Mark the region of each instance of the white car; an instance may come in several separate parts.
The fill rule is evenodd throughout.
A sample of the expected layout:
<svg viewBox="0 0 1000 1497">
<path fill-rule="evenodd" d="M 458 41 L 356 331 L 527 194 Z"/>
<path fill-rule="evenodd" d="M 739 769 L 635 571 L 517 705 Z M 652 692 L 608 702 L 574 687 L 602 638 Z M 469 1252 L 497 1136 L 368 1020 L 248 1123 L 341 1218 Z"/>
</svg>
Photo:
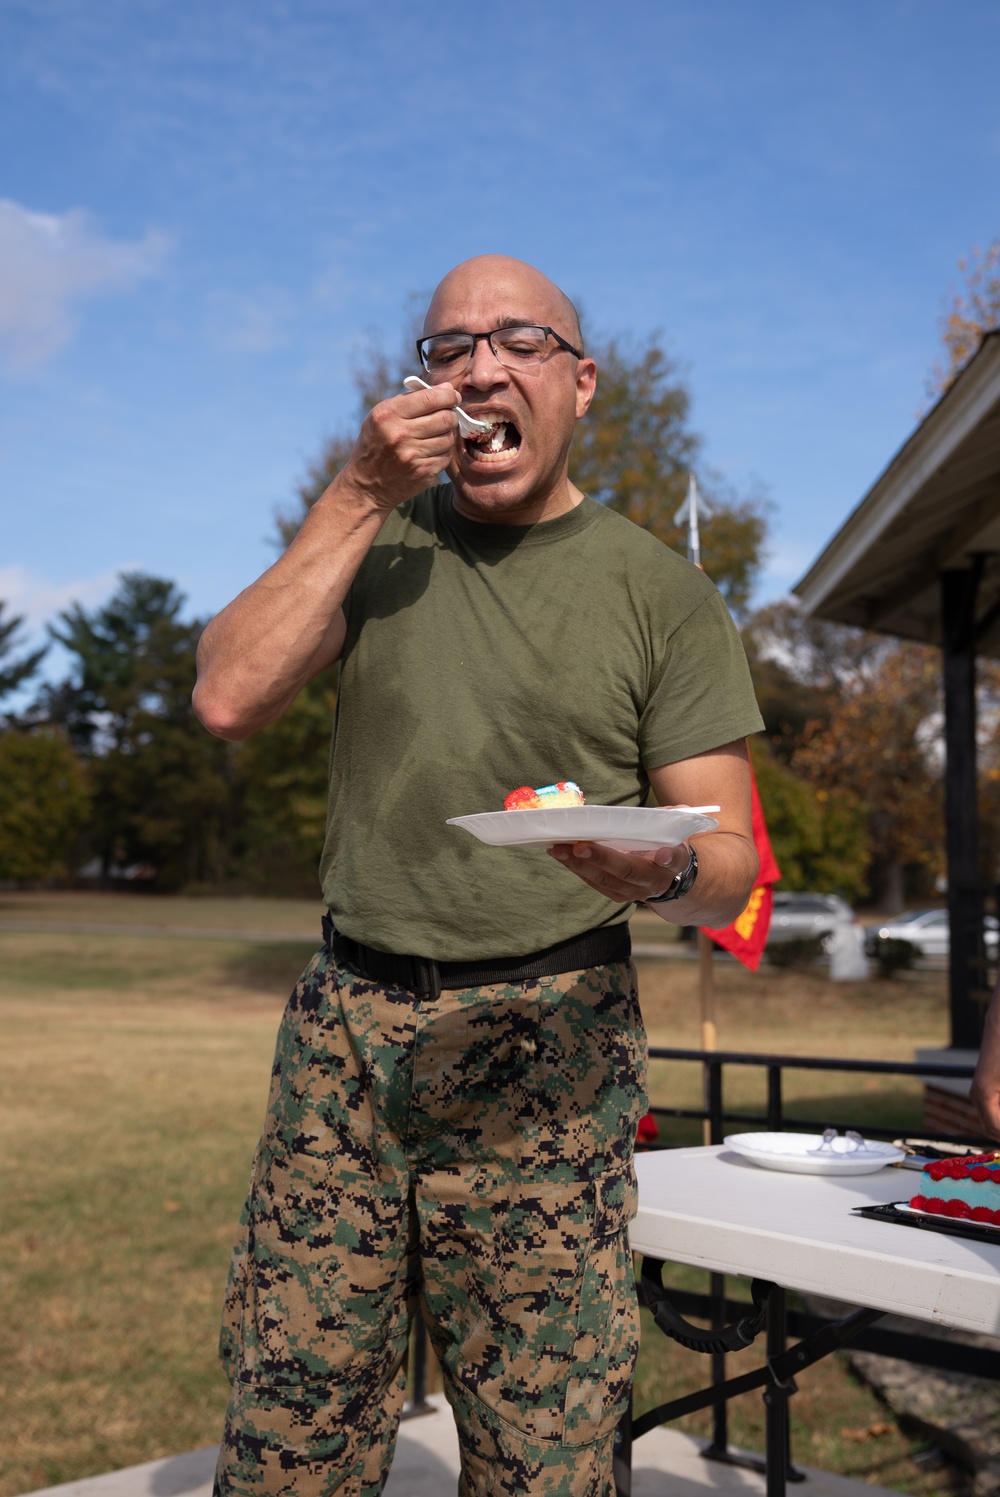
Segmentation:
<svg viewBox="0 0 1000 1497">
<path fill-rule="evenodd" d="M 868 927 L 868 952 L 873 955 L 876 943 L 880 940 L 894 939 L 907 941 L 917 947 L 923 957 L 948 957 L 950 950 L 950 931 L 948 909 L 926 909 L 904 913 L 877 927 Z M 984 933 L 987 957 L 996 960 L 1000 939 L 1000 925 L 995 917 L 987 915 L 984 919 Z"/>
<path fill-rule="evenodd" d="M 817 937 L 822 938 L 826 947 L 834 930 L 841 926 L 853 924 L 855 920 L 854 912 L 845 900 L 836 895 L 789 892 L 775 892 L 773 899 L 773 907 L 767 945 Z"/>
</svg>

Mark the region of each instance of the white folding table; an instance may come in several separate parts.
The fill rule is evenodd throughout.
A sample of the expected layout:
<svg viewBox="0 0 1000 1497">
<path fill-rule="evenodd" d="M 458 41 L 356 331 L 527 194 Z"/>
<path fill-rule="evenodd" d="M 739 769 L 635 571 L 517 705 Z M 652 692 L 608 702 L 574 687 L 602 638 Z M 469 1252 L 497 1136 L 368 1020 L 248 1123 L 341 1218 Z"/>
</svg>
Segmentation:
<svg viewBox="0 0 1000 1497">
<path fill-rule="evenodd" d="M 636 1156 L 640 1206 L 629 1231 L 632 1250 L 647 1259 L 691 1265 L 715 1272 L 769 1281 L 782 1289 L 817 1294 L 874 1312 L 898 1314 L 962 1330 L 1000 1336 L 1000 1242 L 973 1240 L 852 1215 L 852 1208 L 906 1200 L 917 1191 L 918 1173 L 891 1167 L 863 1176 L 800 1175 L 763 1169 L 723 1146 L 659 1151 Z M 774 1459 L 778 1443 L 787 1444 L 787 1400 L 779 1395 L 768 1404 L 768 1494 L 784 1493 L 785 1464 Z M 778 1342 L 771 1336 L 769 1358 Z"/>
</svg>

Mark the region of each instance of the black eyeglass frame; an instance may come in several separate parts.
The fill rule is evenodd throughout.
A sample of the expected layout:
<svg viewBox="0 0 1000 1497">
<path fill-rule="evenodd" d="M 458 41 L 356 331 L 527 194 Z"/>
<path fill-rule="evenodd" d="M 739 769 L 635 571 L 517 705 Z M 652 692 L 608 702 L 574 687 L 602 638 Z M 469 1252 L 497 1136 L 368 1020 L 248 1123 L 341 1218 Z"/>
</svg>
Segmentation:
<svg viewBox="0 0 1000 1497">
<path fill-rule="evenodd" d="M 425 356 L 423 345 L 435 338 L 450 336 L 467 336 L 472 338 L 472 345 L 469 351 L 466 364 L 462 366 L 463 372 L 474 357 L 477 343 L 482 340 L 488 341 L 491 351 L 498 362 L 506 368 L 518 367 L 506 364 L 497 351 L 492 339 L 499 333 L 515 331 L 522 328 L 537 328 L 554 339 L 559 346 L 579 359 L 584 357 L 583 351 L 578 350 L 551 327 L 538 324 L 515 323 L 499 327 L 488 332 L 470 333 L 465 330 L 446 330 L 436 334 L 426 336 L 416 340 L 416 347 L 421 365 L 427 372 L 432 372 Z"/>
</svg>

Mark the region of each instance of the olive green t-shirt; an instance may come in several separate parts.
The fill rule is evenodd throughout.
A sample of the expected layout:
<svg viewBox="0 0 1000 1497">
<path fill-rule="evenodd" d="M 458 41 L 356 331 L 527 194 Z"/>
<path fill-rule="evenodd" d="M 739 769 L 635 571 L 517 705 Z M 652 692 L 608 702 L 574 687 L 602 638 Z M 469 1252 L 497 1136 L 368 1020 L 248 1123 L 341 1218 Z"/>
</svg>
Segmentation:
<svg viewBox="0 0 1000 1497">
<path fill-rule="evenodd" d="M 703 573 L 630 521 L 587 498 L 568 514 L 527 527 L 481 524 L 456 514 L 449 484 L 421 494 L 392 513 L 360 569 L 345 606 L 347 629 L 332 757 L 328 827 L 320 871 L 324 893 L 339 930 L 371 947 L 445 961 L 523 955 L 598 926 L 626 920 L 633 909 L 602 897 L 537 849 L 488 847 L 445 821 L 451 816 L 502 809 L 505 793 L 518 786 L 574 779 L 590 804 L 637 805 L 646 802 L 649 770 L 753 734 L 762 726 L 740 640 L 719 592 Z"/>
</svg>

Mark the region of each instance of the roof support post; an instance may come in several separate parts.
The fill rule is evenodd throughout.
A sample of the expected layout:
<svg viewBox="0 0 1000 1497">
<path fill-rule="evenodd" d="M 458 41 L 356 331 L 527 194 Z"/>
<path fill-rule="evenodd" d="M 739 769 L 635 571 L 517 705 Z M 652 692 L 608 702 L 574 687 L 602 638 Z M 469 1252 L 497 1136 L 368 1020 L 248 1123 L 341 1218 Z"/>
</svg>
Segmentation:
<svg viewBox="0 0 1000 1497">
<path fill-rule="evenodd" d="M 970 568 L 943 570 L 940 575 L 946 759 L 945 778 L 945 811 L 950 933 L 949 983 L 952 1047 L 978 1049 L 981 1038 L 986 976 L 983 931 L 983 909 L 978 860 L 978 837 L 975 656 L 976 641 L 975 612 L 982 557 Z"/>
</svg>

